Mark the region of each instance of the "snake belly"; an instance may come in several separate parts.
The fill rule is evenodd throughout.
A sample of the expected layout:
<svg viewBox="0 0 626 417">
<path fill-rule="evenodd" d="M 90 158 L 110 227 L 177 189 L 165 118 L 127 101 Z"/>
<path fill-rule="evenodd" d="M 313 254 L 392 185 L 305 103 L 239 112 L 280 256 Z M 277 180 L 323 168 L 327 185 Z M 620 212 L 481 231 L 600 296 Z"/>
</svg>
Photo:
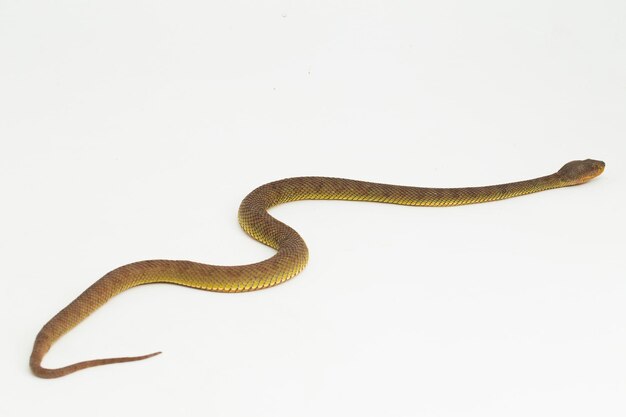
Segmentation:
<svg viewBox="0 0 626 417">
<path fill-rule="evenodd" d="M 161 352 L 139 356 L 89 360 L 54 369 L 41 366 L 43 358 L 55 341 L 73 328 L 115 295 L 135 286 L 153 283 L 171 283 L 215 292 L 242 292 L 263 289 L 283 283 L 298 274 L 308 262 L 308 249 L 303 239 L 295 230 L 271 216 L 268 209 L 279 204 L 301 200 L 336 200 L 363 201 L 415 206 L 454 206 L 500 200 L 550 189 L 583 183 L 600 174 L 604 168 L 604 163 L 599 160 L 571 161 L 556 173 L 529 180 L 479 187 L 451 188 L 428 188 L 385 184 L 329 177 L 301 177 L 289 178 L 265 184 L 257 188 L 245 197 L 240 206 L 238 214 L 239 223 L 245 232 L 258 241 L 277 250 L 275 255 L 261 262 L 246 265 L 230 266 L 219 266 L 180 260 L 146 260 L 125 265 L 111 271 L 98 280 L 45 324 L 36 337 L 30 359 L 31 370 L 37 377 L 54 378 L 63 376 L 85 368 L 108 364 L 141 360 L 155 355 Z"/>
</svg>

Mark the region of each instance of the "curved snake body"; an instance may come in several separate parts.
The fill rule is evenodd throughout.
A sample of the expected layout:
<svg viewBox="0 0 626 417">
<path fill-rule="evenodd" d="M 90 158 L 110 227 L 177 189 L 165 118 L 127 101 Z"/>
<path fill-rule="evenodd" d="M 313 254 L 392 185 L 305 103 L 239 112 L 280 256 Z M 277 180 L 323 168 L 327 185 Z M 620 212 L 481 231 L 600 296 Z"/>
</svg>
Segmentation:
<svg viewBox="0 0 626 417">
<path fill-rule="evenodd" d="M 308 258 L 308 250 L 304 241 L 296 231 L 271 216 L 267 210 L 273 206 L 291 201 L 328 199 L 377 202 L 416 206 L 453 206 L 499 200 L 550 189 L 583 183 L 600 174 L 604 168 L 604 162 L 592 160 L 571 161 L 556 173 L 535 179 L 491 186 L 462 188 L 425 188 L 382 184 L 337 178 L 317 177 L 299 177 L 285 179 L 263 185 L 251 192 L 241 203 L 238 215 L 240 225 L 251 237 L 275 249 L 277 253 L 269 259 L 256 263 L 237 266 L 218 266 L 188 261 L 170 260 L 146 260 L 122 266 L 106 274 L 87 289 L 43 326 L 36 338 L 30 360 L 30 367 L 35 375 L 45 378 L 57 378 L 85 368 L 101 365 L 145 359 L 161 352 L 143 356 L 90 360 L 54 369 L 45 368 L 40 363 L 54 342 L 115 295 L 135 286 L 152 283 L 172 283 L 216 292 L 242 292 L 267 288 L 282 283 L 298 274 L 306 265 Z"/>
</svg>

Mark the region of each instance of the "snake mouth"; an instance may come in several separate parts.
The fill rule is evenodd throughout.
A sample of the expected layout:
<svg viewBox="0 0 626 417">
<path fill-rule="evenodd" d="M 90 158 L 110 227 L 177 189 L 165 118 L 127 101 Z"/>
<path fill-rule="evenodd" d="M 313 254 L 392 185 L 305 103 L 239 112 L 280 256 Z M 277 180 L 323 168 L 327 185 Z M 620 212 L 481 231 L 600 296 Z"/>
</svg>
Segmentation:
<svg viewBox="0 0 626 417">
<path fill-rule="evenodd" d="M 604 170 L 606 165 L 603 161 L 595 160 L 586 160 L 589 161 L 592 165 L 592 169 L 593 171 L 586 176 L 585 177 L 585 182 L 590 180 L 602 174 Z"/>
</svg>

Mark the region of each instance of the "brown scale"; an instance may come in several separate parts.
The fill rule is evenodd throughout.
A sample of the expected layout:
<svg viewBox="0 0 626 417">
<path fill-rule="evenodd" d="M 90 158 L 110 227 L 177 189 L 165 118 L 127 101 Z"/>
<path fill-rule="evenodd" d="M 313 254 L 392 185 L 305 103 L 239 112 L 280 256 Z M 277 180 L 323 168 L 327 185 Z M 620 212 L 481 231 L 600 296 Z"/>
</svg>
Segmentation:
<svg viewBox="0 0 626 417">
<path fill-rule="evenodd" d="M 150 260 L 137 262 L 119 267 L 103 276 L 43 326 L 36 338 L 30 360 L 30 367 L 35 375 L 45 378 L 54 378 L 66 375 L 81 369 L 100 365 L 141 360 L 156 355 L 161 352 L 141 356 L 91 360 L 53 369 L 41 367 L 42 359 L 54 342 L 114 296 L 131 287 L 152 283 L 170 283 L 217 292 L 242 292 L 266 288 L 282 283 L 296 275 L 305 267 L 308 259 L 308 250 L 304 241 L 296 231 L 269 215 L 267 211 L 272 206 L 291 201 L 325 199 L 366 201 L 418 206 L 453 206 L 499 200 L 540 191 L 583 183 L 601 174 L 604 169 L 604 162 L 587 159 L 583 161 L 572 161 L 561 168 L 557 173 L 535 179 L 492 186 L 463 188 L 424 188 L 382 184 L 337 178 L 315 177 L 300 177 L 284 179 L 260 186 L 244 198 L 239 209 L 239 222 L 244 231 L 257 240 L 277 250 L 276 254 L 268 259 L 254 264 L 234 266 L 218 266 L 188 261 L 168 260 Z"/>
</svg>

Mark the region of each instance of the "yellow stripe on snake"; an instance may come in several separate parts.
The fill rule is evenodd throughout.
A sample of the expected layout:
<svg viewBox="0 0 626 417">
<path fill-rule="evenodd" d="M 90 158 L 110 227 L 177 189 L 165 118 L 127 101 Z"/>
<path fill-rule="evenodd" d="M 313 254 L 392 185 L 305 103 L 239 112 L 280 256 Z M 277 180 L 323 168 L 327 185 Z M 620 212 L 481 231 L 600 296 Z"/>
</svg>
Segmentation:
<svg viewBox="0 0 626 417">
<path fill-rule="evenodd" d="M 555 188 L 581 184 L 601 174 L 605 166 L 603 162 L 588 159 L 583 161 L 573 161 L 566 164 L 556 173 L 534 179 L 491 186 L 460 188 L 425 188 L 382 184 L 337 178 L 315 177 L 299 177 L 285 179 L 263 185 L 251 192 L 241 203 L 238 215 L 240 225 L 251 237 L 277 250 L 276 254 L 268 259 L 254 264 L 235 266 L 217 266 L 188 261 L 170 260 L 146 260 L 122 266 L 106 274 L 87 289 L 43 326 L 36 338 L 30 360 L 30 367 L 35 375 L 45 378 L 56 378 L 93 366 L 146 359 L 161 352 L 142 356 L 89 360 L 54 369 L 45 368 L 40 363 L 54 342 L 114 296 L 129 288 L 150 283 L 170 283 L 217 292 L 242 292 L 268 288 L 284 282 L 298 274 L 306 265 L 308 258 L 308 250 L 304 241 L 296 231 L 269 215 L 267 210 L 275 205 L 298 200 L 343 200 L 376 202 L 415 206 L 452 206 L 500 200 Z"/>
</svg>

